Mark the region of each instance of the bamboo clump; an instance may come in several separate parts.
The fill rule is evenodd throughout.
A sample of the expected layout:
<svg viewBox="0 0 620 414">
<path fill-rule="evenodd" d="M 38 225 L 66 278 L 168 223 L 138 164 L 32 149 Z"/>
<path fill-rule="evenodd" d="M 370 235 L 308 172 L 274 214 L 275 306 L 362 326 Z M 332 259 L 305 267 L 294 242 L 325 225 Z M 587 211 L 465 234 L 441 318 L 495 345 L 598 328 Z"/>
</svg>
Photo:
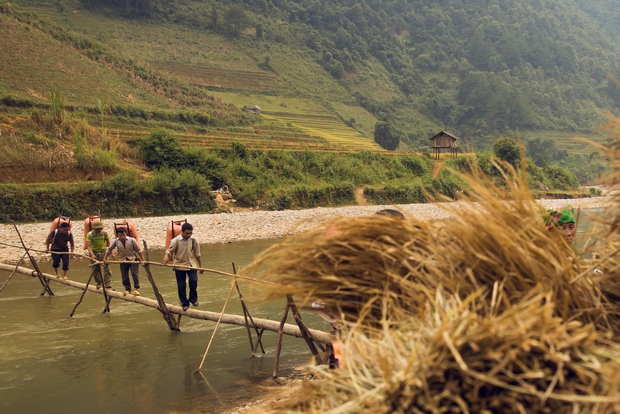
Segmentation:
<svg viewBox="0 0 620 414">
<path fill-rule="evenodd" d="M 345 365 L 341 370 L 312 369 L 324 382 L 306 382 L 298 396 L 282 403 L 275 409 L 288 412 L 519 413 L 620 413 L 620 319 L 620 236 L 620 133 L 606 150 L 614 168 L 607 182 L 613 195 L 603 231 L 596 234 L 597 243 L 589 243 L 579 250 L 569 244 L 557 229 L 545 229 L 545 210 L 535 202 L 527 187 L 527 172 L 497 162 L 504 180 L 490 179 L 472 166 L 470 174 L 460 176 L 469 189 L 459 202 L 445 205 L 452 218 L 441 222 L 429 222 L 410 217 L 404 220 L 383 216 L 343 219 L 330 224 L 339 231 L 326 235 L 324 229 L 289 238 L 260 256 L 248 270 L 263 269 L 263 278 L 280 286 L 271 290 L 271 299 L 294 293 L 304 303 L 317 302 L 344 327 L 340 333 Z M 588 261 L 593 249 L 604 259 Z"/>
</svg>

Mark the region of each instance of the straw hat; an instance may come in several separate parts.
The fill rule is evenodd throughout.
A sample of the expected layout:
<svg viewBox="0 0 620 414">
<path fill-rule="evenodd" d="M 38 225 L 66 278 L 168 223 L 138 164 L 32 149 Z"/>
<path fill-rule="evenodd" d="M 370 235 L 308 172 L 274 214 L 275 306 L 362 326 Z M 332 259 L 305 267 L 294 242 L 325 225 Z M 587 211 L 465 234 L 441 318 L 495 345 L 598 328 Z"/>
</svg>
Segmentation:
<svg viewBox="0 0 620 414">
<path fill-rule="evenodd" d="M 94 221 L 93 224 L 93 229 L 102 229 L 104 226 L 102 221 Z"/>
</svg>

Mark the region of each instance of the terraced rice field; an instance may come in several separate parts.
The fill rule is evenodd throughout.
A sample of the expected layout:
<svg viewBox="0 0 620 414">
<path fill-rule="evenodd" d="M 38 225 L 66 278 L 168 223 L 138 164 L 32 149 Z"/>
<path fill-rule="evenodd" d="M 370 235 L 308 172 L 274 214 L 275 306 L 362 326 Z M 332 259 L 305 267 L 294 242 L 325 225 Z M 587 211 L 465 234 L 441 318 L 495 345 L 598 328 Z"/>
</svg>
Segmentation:
<svg viewBox="0 0 620 414">
<path fill-rule="evenodd" d="M 332 145 L 349 150 L 363 150 L 382 151 L 382 149 L 372 140 L 362 136 L 359 132 L 347 126 L 339 119 L 335 116 L 327 113 L 308 113 L 304 114 L 296 113 L 279 112 L 263 111 L 261 115 L 269 119 L 273 119 L 299 128 L 308 134 L 323 139 Z"/>
<path fill-rule="evenodd" d="M 566 133 L 549 131 L 551 132 L 541 132 L 536 134 L 536 136 L 545 139 L 553 138 L 561 149 L 566 149 L 570 155 L 589 155 L 593 153 L 598 153 L 599 150 L 591 143 L 586 141 L 591 141 L 597 144 L 603 144 L 609 139 L 606 133 Z"/>
<path fill-rule="evenodd" d="M 166 72 L 171 75 L 184 80 L 191 84 L 199 86 L 213 86 L 236 89 L 259 91 L 284 89 L 277 82 L 277 77 L 273 74 L 266 72 L 239 71 L 228 69 L 211 68 L 191 66 L 181 64 L 152 62 L 150 65 L 155 70 Z"/>
<path fill-rule="evenodd" d="M 213 129 L 203 133 L 182 133 L 178 132 L 174 133 L 182 144 L 205 148 L 230 148 L 232 142 L 239 142 L 252 149 L 258 149 L 269 150 L 274 149 L 332 151 L 354 151 L 360 148 L 344 145 L 336 145 L 319 136 L 310 134 L 303 130 L 294 126 L 288 126 L 277 122 L 258 125 L 253 127 L 225 128 Z M 143 127 L 124 124 L 117 122 L 106 122 L 105 127 L 108 135 L 120 140 L 129 140 L 139 138 L 155 130 L 156 126 Z"/>
</svg>

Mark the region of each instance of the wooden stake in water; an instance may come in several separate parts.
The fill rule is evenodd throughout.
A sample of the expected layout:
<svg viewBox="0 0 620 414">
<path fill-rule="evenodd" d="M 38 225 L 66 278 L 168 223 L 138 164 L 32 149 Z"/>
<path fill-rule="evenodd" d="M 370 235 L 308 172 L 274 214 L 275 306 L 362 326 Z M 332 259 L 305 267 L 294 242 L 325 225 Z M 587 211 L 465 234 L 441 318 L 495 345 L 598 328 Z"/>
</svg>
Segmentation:
<svg viewBox="0 0 620 414">
<path fill-rule="evenodd" d="M 248 322 L 248 318 L 254 328 L 257 335 L 258 344 L 260 345 L 263 355 L 265 352 L 259 332 L 258 328 L 254 325 L 254 321 L 244 300 L 237 281 L 236 282 L 236 288 L 239 295 L 240 300 L 244 314 L 245 321 L 250 343 L 251 349 L 251 357 L 254 357 L 256 348 L 253 343 L 252 336 Z M 237 272 L 236 267 L 234 262 L 232 262 L 233 272 L 237 276 Z"/>
<path fill-rule="evenodd" d="M 96 271 L 97 271 L 98 267 L 95 268 L 94 267 L 87 281 L 83 291 L 79 299 L 79 300 L 74 307 L 69 317 L 70 318 L 74 315 L 77 308 L 81 303 L 85 294 L 88 289 L 90 282 L 94 276 Z"/>
<path fill-rule="evenodd" d="M 251 350 L 255 349 L 254 348 L 252 336 L 249 325 L 248 320 L 248 314 L 240 289 L 236 280 L 235 281 L 235 285 L 237 292 L 238 292 L 244 315 L 245 322 Z M 233 273 L 236 275 L 237 273 L 236 267 L 234 262 L 232 262 Z M 253 352 L 251 356 L 254 356 Z"/>
<path fill-rule="evenodd" d="M 287 299 L 289 304 L 295 320 L 299 328 L 301 333 L 317 363 L 321 363 L 322 361 L 315 344 L 316 340 L 312 335 L 307 326 L 303 321 L 300 313 L 291 295 L 287 295 Z M 321 347 L 319 343 L 322 352 L 325 352 L 325 348 Z"/>
<path fill-rule="evenodd" d="M 49 296 L 53 296 L 54 294 L 49 285 L 49 281 L 44 277 L 36 261 L 29 252 L 29 250 L 26 246 L 18 229 L 13 221 L 13 225 L 17 233 L 21 243 L 32 264 L 41 283 L 44 289 L 42 293 L 38 296 L 43 296 L 46 292 Z"/>
<path fill-rule="evenodd" d="M 273 379 L 277 378 L 279 367 L 279 360 L 282 347 L 283 330 L 287 319 L 290 307 L 289 301 L 287 299 L 287 303 L 285 307 L 283 317 L 280 323 L 278 330 L 278 337 L 277 341 L 275 358 L 274 363 L 274 367 L 272 375 Z"/>
<path fill-rule="evenodd" d="M 200 365 L 197 371 L 201 371 L 207 355 L 216 333 L 219 325 L 222 319 L 228 302 L 234 289 L 237 281 L 235 277 L 232 284 L 227 297 L 224 304 L 222 311 L 219 317 L 206 350 L 203 357 Z"/>
<path fill-rule="evenodd" d="M 143 264 L 148 279 L 152 286 L 156 299 L 158 303 L 158 309 L 162 314 L 164 319 L 167 323 L 170 329 L 174 331 L 180 331 L 179 325 L 180 317 L 178 321 L 174 319 L 174 318 L 167 307 L 164 299 L 157 287 L 155 283 L 152 275 L 150 270 L 149 259 L 149 252 L 147 244 L 145 240 L 143 240 L 144 252 L 146 260 Z"/>
<path fill-rule="evenodd" d="M 0 288 L 0 292 L 3 290 L 10 280 L 17 270 L 19 266 L 27 254 L 25 252 L 24 254 L 17 263 L 14 270 L 13 271 L 9 276 L 5 282 Z"/>
<path fill-rule="evenodd" d="M 105 301 L 105 305 L 104 309 L 101 313 L 110 313 L 110 310 L 109 305 L 111 301 L 111 297 L 108 296 L 106 290 L 105 283 L 102 283 L 102 288 L 103 294 Z M 103 276 L 101 273 L 101 268 L 99 265 L 95 267 L 95 271 L 99 273 L 99 277 L 102 282 L 105 280 L 103 280 Z"/>
</svg>

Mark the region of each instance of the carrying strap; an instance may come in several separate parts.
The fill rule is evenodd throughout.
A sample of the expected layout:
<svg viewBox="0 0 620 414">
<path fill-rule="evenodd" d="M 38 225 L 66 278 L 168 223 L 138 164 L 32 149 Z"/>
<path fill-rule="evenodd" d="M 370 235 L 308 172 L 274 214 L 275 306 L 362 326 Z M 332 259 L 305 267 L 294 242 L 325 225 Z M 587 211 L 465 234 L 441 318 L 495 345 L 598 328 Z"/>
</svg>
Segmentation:
<svg viewBox="0 0 620 414">
<path fill-rule="evenodd" d="M 59 231 L 59 229 L 55 229 L 54 232 L 54 238 L 53 236 L 51 243 L 49 243 L 53 245 L 55 241 Z M 71 235 L 71 231 L 70 231 L 66 234 Z"/>
</svg>

